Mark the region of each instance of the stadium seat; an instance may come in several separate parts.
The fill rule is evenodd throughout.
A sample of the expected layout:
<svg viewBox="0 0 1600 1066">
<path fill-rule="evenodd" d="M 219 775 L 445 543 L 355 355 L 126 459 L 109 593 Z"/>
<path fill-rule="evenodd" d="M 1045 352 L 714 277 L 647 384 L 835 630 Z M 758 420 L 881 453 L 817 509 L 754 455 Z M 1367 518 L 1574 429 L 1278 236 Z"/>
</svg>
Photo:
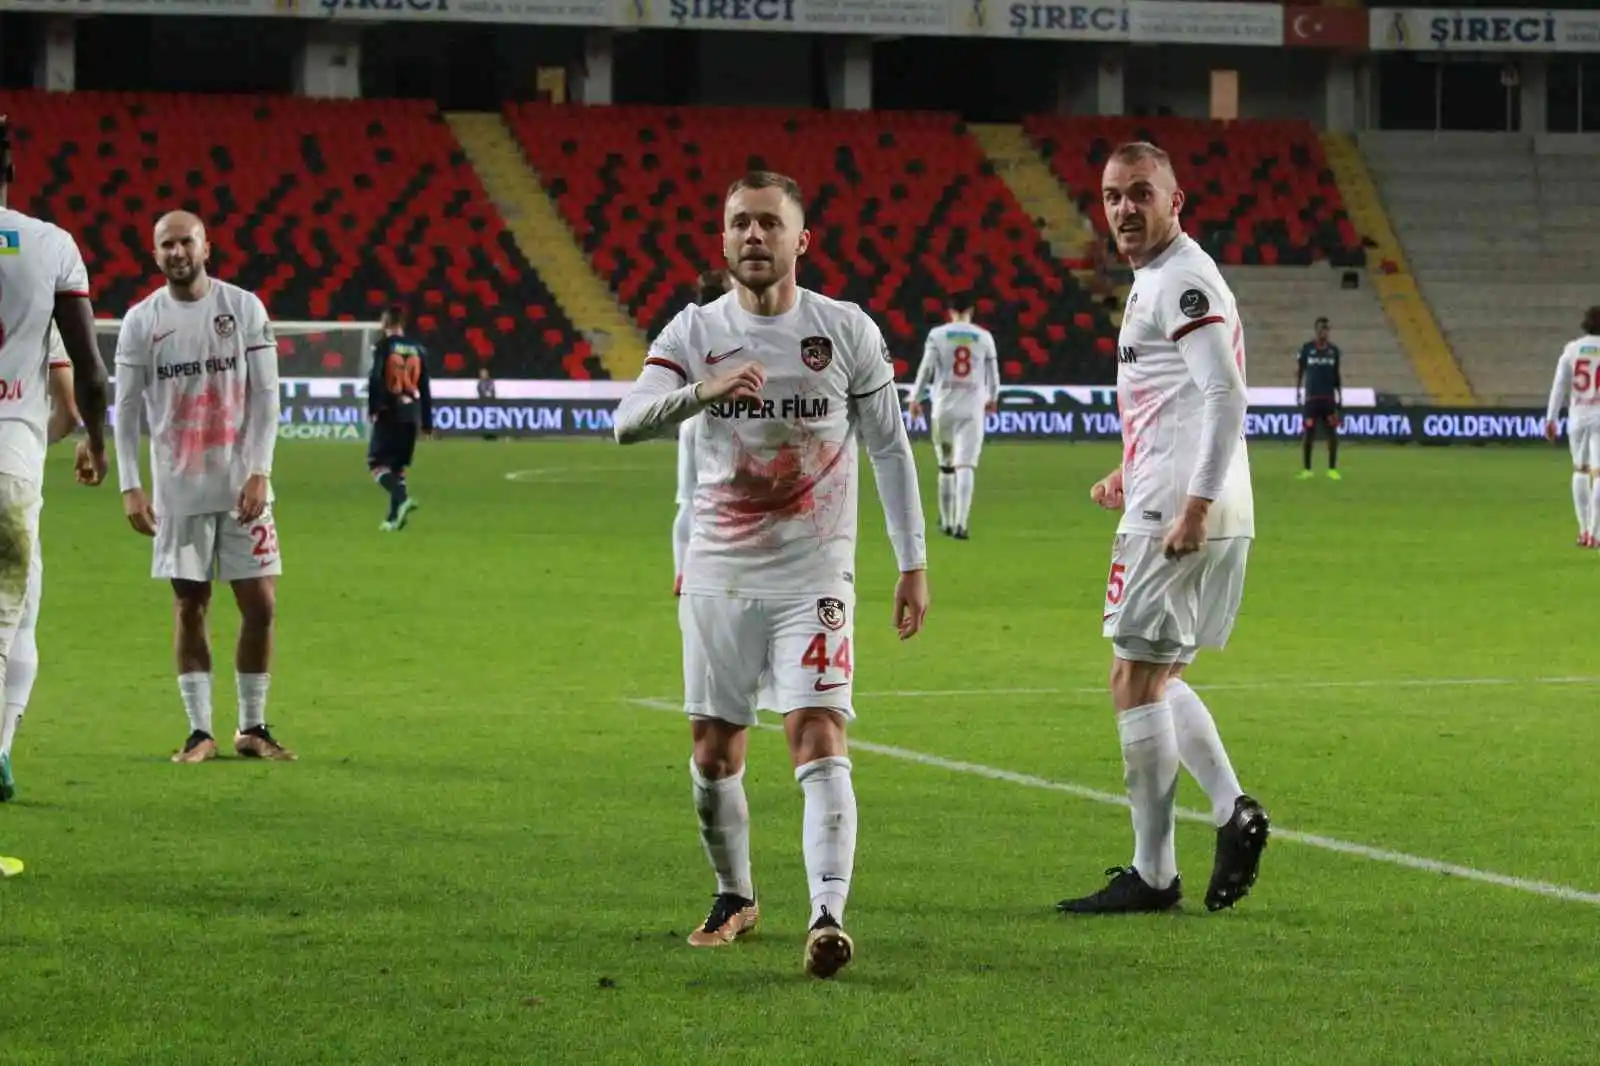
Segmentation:
<svg viewBox="0 0 1600 1066">
<path fill-rule="evenodd" d="M 373 320 L 394 299 L 415 308 L 422 338 L 437 355 L 436 373 L 474 375 L 486 365 L 496 377 L 590 377 L 600 373 L 597 359 L 572 360 L 580 339 L 513 242 L 449 129 L 431 102 L 105 92 L 53 93 L 0 89 L 0 113 L 10 113 L 17 133 L 15 207 L 58 223 L 77 236 L 89 266 L 98 313 L 116 318 L 161 281 L 150 258 L 151 227 L 161 212 L 178 207 L 194 210 L 209 226 L 214 274 L 257 291 L 276 320 Z M 360 367 L 324 365 L 329 373 L 355 373 Z"/>
<path fill-rule="evenodd" d="M 942 319 L 943 300 L 953 291 L 969 291 L 980 298 L 978 319 L 996 332 L 1006 380 L 1105 383 L 1115 368 L 1097 341 L 1115 332 L 1105 312 L 1053 256 L 1030 219 L 955 117 L 933 113 L 513 104 L 505 112 L 527 155 L 595 268 L 646 333 L 653 335 L 694 295 L 696 274 L 720 261 L 721 204 L 730 180 L 750 168 L 777 169 L 798 179 L 807 198 L 813 245 L 802 263 L 801 283 L 867 308 L 885 332 L 901 377 L 914 371 L 925 331 Z"/>
<path fill-rule="evenodd" d="M 1108 232 L 1099 200 L 1100 177 L 1106 160 L 1117 145 L 1130 140 L 1149 140 L 1171 153 L 1188 198 L 1184 211 L 1188 230 L 1223 264 L 1305 266 L 1322 260 L 1336 266 L 1365 266 L 1365 250 L 1346 211 L 1314 128 L 1304 121 L 1242 121 L 1227 123 L 1168 117 L 1138 118 L 1032 116 L 1024 122 L 1025 130 L 1102 235 Z"/>
</svg>

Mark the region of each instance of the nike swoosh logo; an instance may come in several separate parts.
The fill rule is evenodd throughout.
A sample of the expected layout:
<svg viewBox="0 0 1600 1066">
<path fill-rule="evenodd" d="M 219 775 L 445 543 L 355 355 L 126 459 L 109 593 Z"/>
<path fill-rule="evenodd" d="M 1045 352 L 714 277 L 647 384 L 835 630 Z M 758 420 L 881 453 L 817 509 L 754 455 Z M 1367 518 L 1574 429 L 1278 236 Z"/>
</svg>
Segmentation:
<svg viewBox="0 0 1600 1066">
<path fill-rule="evenodd" d="M 819 880 L 824 883 L 833 882 L 844 882 L 848 879 L 837 875 L 823 875 Z"/>
<path fill-rule="evenodd" d="M 152 343 L 159 343 L 176 332 L 174 328 L 165 331 L 152 334 Z"/>
<path fill-rule="evenodd" d="M 706 365 L 714 365 L 721 362 L 743 350 L 743 346 L 717 354 L 712 354 L 708 352 L 705 358 Z"/>
<path fill-rule="evenodd" d="M 850 681 L 843 682 L 829 683 L 820 680 L 814 681 L 814 691 L 821 692 L 825 692 L 834 690 L 848 686 Z"/>
</svg>

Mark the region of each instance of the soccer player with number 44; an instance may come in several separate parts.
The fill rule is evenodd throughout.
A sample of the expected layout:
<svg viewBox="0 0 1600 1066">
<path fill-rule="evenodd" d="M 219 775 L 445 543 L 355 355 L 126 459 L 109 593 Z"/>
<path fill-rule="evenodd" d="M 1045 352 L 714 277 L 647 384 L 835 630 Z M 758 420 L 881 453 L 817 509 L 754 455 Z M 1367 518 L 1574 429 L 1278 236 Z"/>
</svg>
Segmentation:
<svg viewBox="0 0 1600 1066">
<path fill-rule="evenodd" d="M 809 243 L 799 187 L 784 176 L 758 171 L 733 182 L 724 202 L 724 252 L 735 283 L 731 293 L 680 312 L 654 341 L 642 373 L 615 413 L 615 437 L 626 444 L 671 432 L 691 417 L 696 427 L 679 446 L 693 448 L 694 498 L 679 606 L 685 691 L 694 747 L 690 773 L 701 838 L 719 884 L 709 915 L 688 940 L 697 947 L 723 947 L 754 927 L 759 915 L 751 874 L 749 816 L 743 783 L 748 738 L 763 680 L 771 680 L 804 802 L 803 851 L 812 903 L 803 964 L 812 977 L 830 978 L 851 961 L 855 947 L 842 925 L 854 867 L 857 817 L 845 728 L 854 715 L 852 699 L 859 435 L 871 461 L 899 570 L 893 623 L 904 640 L 920 631 L 928 605 L 925 534 L 915 466 L 893 382 L 894 368 L 879 328 L 863 310 L 797 286 L 796 262 Z"/>
<path fill-rule="evenodd" d="M 1175 797 L 1180 764 L 1191 772 L 1209 797 L 1217 830 L 1214 866 L 1204 903 L 1211 911 L 1231 907 L 1253 887 L 1269 831 L 1268 812 L 1243 792 L 1207 706 L 1180 675 L 1201 648 L 1225 646 L 1241 605 L 1247 556 L 1254 535 L 1252 486 L 1244 433 L 1247 399 L 1243 329 L 1234 297 L 1211 257 L 1180 229 L 1184 197 L 1167 154 L 1143 142 L 1121 146 L 1108 160 L 1103 177 L 1103 206 L 1119 249 L 1136 271 L 1119 336 L 1118 394 L 1124 451 L 1122 464 L 1090 490 L 1096 504 L 1121 512 L 1105 599 L 1102 631 L 1114 648 L 1111 682 L 1135 834 L 1134 861 L 1108 871 L 1111 881 L 1093 894 L 1057 904 L 1068 913 L 1120 913 L 1167 910 L 1182 899 L 1175 850 Z"/>
<path fill-rule="evenodd" d="M 177 674 L 191 731 L 172 761 L 197 764 L 218 755 L 212 732 L 212 660 L 207 624 L 213 578 L 230 582 L 242 618 L 235 659 L 239 722 L 233 745 L 239 756 L 277 760 L 294 759 L 272 736 L 265 719 L 275 611 L 275 580 L 282 571 L 269 482 L 279 417 L 278 347 L 264 306 L 255 294 L 207 275 L 209 249 L 203 224 L 193 215 L 179 210 L 161 217 L 154 230 L 154 258 L 168 282 L 132 308 L 122 322 L 116 349 L 116 449 L 126 517 L 134 530 L 154 539 L 152 577 L 170 581 L 175 595 Z M 142 488 L 138 457 L 142 414 L 147 416 L 151 435 L 152 500 Z"/>
</svg>

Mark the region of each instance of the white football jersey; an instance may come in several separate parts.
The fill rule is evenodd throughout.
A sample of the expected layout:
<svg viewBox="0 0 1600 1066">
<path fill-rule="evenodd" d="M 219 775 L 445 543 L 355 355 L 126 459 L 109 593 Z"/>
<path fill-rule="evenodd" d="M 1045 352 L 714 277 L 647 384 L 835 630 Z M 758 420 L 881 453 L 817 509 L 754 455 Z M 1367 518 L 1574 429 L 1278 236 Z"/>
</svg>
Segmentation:
<svg viewBox="0 0 1600 1066">
<path fill-rule="evenodd" d="M 61 228 L 10 209 L 0 209 L 0 472 L 35 482 L 42 482 L 49 418 L 48 365 L 55 299 L 58 294 L 89 295 L 87 272 L 75 240 Z"/>
<path fill-rule="evenodd" d="M 1162 536 L 1182 510 L 1199 457 L 1204 400 L 1179 349 L 1178 341 L 1192 330 L 1201 328 L 1226 330 L 1241 378 L 1245 375 L 1245 342 L 1235 298 L 1210 256 L 1187 235 L 1180 235 L 1159 257 L 1136 271 L 1119 336 L 1118 399 L 1122 425 L 1125 508 L 1118 532 Z M 1210 539 L 1254 536 L 1253 496 L 1246 444 L 1240 440 L 1220 492 L 1208 514 L 1207 534 Z"/>
<path fill-rule="evenodd" d="M 254 293 L 213 278 L 208 293 L 196 302 L 177 301 L 164 285 L 132 308 L 123 321 L 115 353 L 118 367 L 146 367 L 148 384 L 144 398 L 152 442 L 153 506 L 158 516 L 220 513 L 232 509 L 248 475 L 245 448 L 247 425 L 247 352 L 277 347 L 266 310 Z"/>
<path fill-rule="evenodd" d="M 972 323 L 950 322 L 934 328 L 927 337 L 921 366 L 918 371 L 912 395 L 917 399 L 924 385 L 930 385 L 932 413 L 934 419 L 982 419 L 987 405 L 997 396 L 999 384 L 997 350 L 992 334 L 983 327 Z"/>
<path fill-rule="evenodd" d="M 1584 427 L 1600 424 L 1600 336 L 1585 335 L 1567 344 L 1559 360 L 1548 404 L 1547 416 L 1550 421 L 1556 421 L 1563 406 L 1567 408 L 1569 425 Z"/>
<path fill-rule="evenodd" d="M 763 317 L 744 312 L 734 294 L 680 311 L 652 344 L 647 362 L 676 371 L 689 383 L 720 374 L 744 362 L 759 362 L 766 370 L 766 384 L 759 399 L 713 402 L 693 421 L 692 442 L 695 473 L 693 525 L 684 571 L 683 592 L 742 597 L 812 596 L 854 581 L 857 524 L 858 444 L 851 397 L 863 397 L 893 385 L 893 364 L 879 328 L 861 308 L 801 288 L 794 308 L 781 316 Z"/>
</svg>

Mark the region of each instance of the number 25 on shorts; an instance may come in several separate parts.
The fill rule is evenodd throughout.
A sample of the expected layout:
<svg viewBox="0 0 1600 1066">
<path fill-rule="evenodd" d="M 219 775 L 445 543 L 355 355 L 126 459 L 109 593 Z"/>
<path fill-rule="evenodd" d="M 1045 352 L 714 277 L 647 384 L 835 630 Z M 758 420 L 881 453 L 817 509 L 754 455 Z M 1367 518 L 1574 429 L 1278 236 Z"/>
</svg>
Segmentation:
<svg viewBox="0 0 1600 1066">
<path fill-rule="evenodd" d="M 851 642 L 849 637 L 842 637 L 830 656 L 826 633 L 817 633 L 809 642 L 800 660 L 801 666 L 819 675 L 813 686 L 817 692 L 824 692 L 844 687 L 849 684 L 853 671 L 851 655 Z M 843 672 L 844 681 L 829 682 L 822 680 L 831 667 Z"/>
<path fill-rule="evenodd" d="M 278 554 L 278 544 L 275 526 L 264 523 L 259 523 L 251 527 L 249 531 L 253 541 L 252 554 L 255 558 L 270 559 Z"/>
</svg>

